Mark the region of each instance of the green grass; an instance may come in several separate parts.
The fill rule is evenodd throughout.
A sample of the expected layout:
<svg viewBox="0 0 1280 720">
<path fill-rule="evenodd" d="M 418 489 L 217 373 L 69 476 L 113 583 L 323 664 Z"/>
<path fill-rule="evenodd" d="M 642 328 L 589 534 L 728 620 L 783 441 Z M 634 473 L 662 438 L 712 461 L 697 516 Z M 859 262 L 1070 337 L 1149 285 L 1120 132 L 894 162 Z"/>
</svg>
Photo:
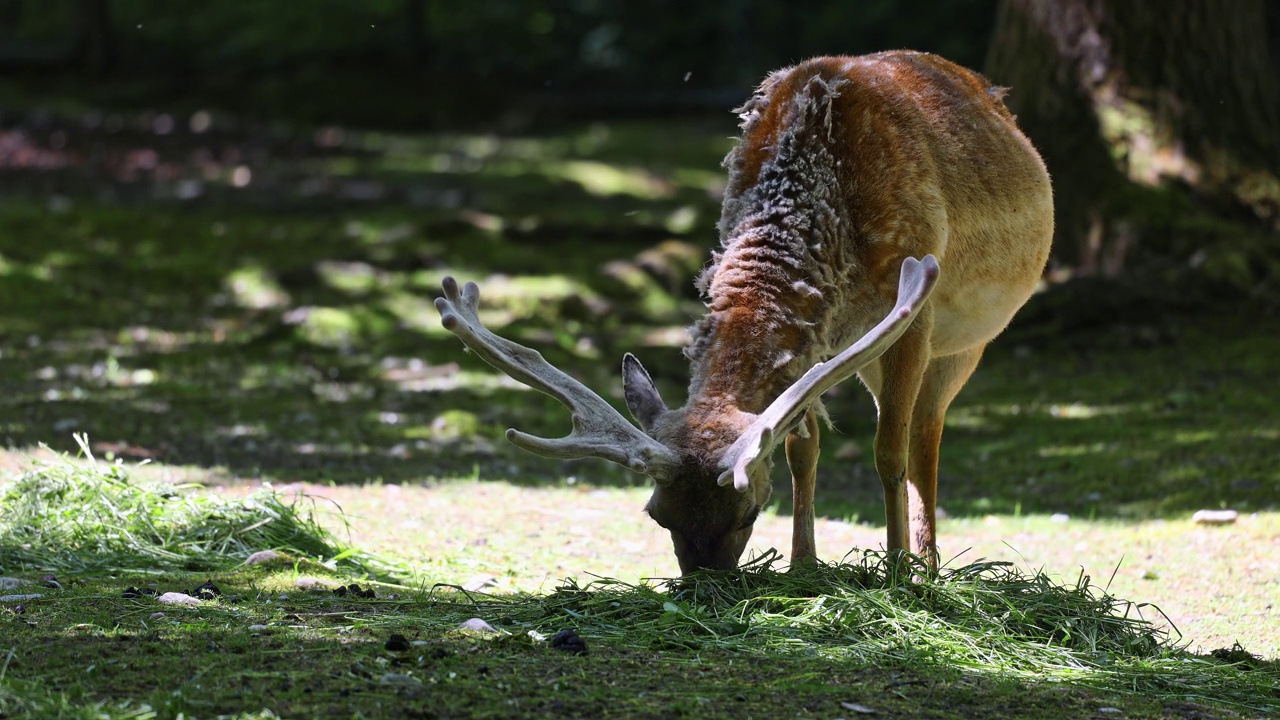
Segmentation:
<svg viewBox="0 0 1280 720">
<path fill-rule="evenodd" d="M 4 486 L 0 502 L 0 545 L 4 550 L 3 569 L 11 574 L 36 571 L 93 576 L 143 572 L 224 571 L 233 568 L 258 550 L 274 550 L 369 576 L 387 576 L 402 569 L 344 545 L 316 521 L 314 513 L 301 504 L 288 502 L 269 488 L 237 500 L 224 499 L 197 486 L 131 479 L 122 462 L 100 463 L 93 456 L 86 436 L 76 437 L 88 464 L 75 464 L 64 457 L 49 463 L 34 462 L 32 468 Z"/>
<path fill-rule="evenodd" d="M 321 527 L 298 518 L 298 507 L 271 491 L 258 492 L 251 503 L 232 502 L 203 491 L 135 481 L 122 464 L 78 463 L 66 458 L 44 464 L 5 486 L 0 572 L 29 577 L 57 570 L 62 588 L 28 587 L 43 597 L 1 604 L 0 712 L 6 717 L 205 717 L 263 708 L 288 716 L 372 716 L 389 712 L 501 716 L 515 707 L 533 711 L 570 707 L 569 715 L 661 716 L 698 712 L 726 717 L 739 702 L 749 702 L 753 712 L 784 711 L 793 696 L 817 709 L 838 695 L 827 678 L 860 678 L 852 701 L 887 712 L 937 711 L 963 688 L 978 702 L 1008 703 L 990 717 L 1030 717 L 1057 695 L 1086 707 L 1124 706 L 1129 717 L 1154 717 L 1180 703 L 1199 703 L 1261 716 L 1280 708 L 1280 676 L 1275 665 L 1239 649 L 1220 658 L 1192 655 L 1171 642 L 1166 630 L 1147 621 L 1160 611 L 1115 598 L 1083 578 L 1067 584 L 996 561 L 959 565 L 933 573 L 910 558 L 898 564 L 869 551 L 853 562 L 817 565 L 783 573 L 775 556 L 761 556 L 738 572 L 701 574 L 662 585 L 601 579 L 582 585 L 571 579 L 548 593 L 491 596 L 441 584 L 376 584 L 378 598 L 366 599 L 298 586 L 299 577 L 318 577 L 334 585 L 366 580 L 370 557 L 343 548 Z M 211 579 L 223 594 L 194 608 L 159 607 L 151 597 L 121 596 L 128 585 L 178 590 Z M 296 558 L 250 567 L 237 565 L 249 551 L 271 546 Z M 580 635 L 588 652 L 580 656 L 554 650 L 554 635 L 569 628 Z M 945 687 L 941 694 L 873 691 L 879 685 Z M 456 629 L 474 616 L 497 628 L 491 635 Z M 255 517 L 273 518 L 286 529 L 256 536 Z M 413 641 L 406 650 L 387 650 L 383 644 L 396 632 Z M 79 518 L 73 533 L 44 533 L 72 515 Z"/>
</svg>

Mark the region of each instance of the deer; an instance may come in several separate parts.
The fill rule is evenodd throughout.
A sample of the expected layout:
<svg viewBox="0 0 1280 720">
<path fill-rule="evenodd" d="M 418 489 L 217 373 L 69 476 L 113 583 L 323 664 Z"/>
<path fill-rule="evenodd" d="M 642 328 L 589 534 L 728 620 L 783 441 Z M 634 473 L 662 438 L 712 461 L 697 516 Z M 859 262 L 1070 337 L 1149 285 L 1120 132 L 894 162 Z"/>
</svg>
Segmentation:
<svg viewBox="0 0 1280 720">
<path fill-rule="evenodd" d="M 708 311 L 691 327 L 689 397 L 681 407 L 668 408 L 644 366 L 629 352 L 622 360 L 623 395 L 635 425 L 599 395 L 549 363 L 537 351 L 492 334 L 478 319 L 479 287 L 446 277 L 435 303 L 443 325 L 481 359 L 519 382 L 547 394 L 571 411 L 572 431 L 563 438 L 541 438 L 509 428 L 506 439 L 526 451 L 550 458 L 601 458 L 654 479 L 646 513 L 669 533 L 682 576 L 698 570 L 737 568 L 759 514 L 771 496 L 773 452 L 782 443 L 793 484 L 792 566 L 816 559 L 814 497 L 825 392 L 856 374 L 875 401 L 874 465 L 885 495 L 886 554 L 915 553 L 937 569 L 936 515 L 939 450 L 947 408 L 972 375 L 988 343 L 1001 333 L 1041 281 L 1054 232 L 1051 181 L 1042 160 L 1003 102 L 1004 91 L 978 74 L 933 54 L 895 50 L 874 55 L 817 57 L 769 74 L 738 112 L 741 135 L 723 162 L 728 174 L 718 227 L 721 245 L 696 281 Z"/>
</svg>

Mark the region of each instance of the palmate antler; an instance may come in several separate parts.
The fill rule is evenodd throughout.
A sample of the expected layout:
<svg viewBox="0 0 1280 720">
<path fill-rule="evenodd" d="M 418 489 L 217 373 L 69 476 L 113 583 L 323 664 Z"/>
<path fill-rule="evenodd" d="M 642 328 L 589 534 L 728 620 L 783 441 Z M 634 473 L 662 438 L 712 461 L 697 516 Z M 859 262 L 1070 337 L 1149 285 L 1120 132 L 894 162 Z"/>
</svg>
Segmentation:
<svg viewBox="0 0 1280 720">
<path fill-rule="evenodd" d="M 435 306 L 441 315 L 442 325 L 487 363 L 518 381 L 551 396 L 572 411 L 572 429 L 571 435 L 556 439 L 539 438 L 510 428 L 506 433 L 507 439 L 518 447 L 545 457 L 558 458 L 599 457 L 651 476 L 661 484 L 673 476 L 679 458 L 674 451 L 651 438 L 627 420 L 605 400 L 576 380 L 551 365 L 536 351 L 495 335 L 484 327 L 478 317 L 479 287 L 470 281 L 460 290 L 453 277 L 445 277 L 442 284 L 445 297 L 435 299 Z"/>
<path fill-rule="evenodd" d="M 907 257 L 902 266 L 896 305 L 886 318 L 864 336 L 838 355 L 811 368 L 767 407 L 728 450 L 720 463 L 724 471 L 717 480 L 722 487 L 732 481 L 736 490 L 747 491 L 752 475 L 762 471 L 778 440 L 797 423 L 809 406 L 828 390 L 842 382 L 877 358 L 898 340 L 912 322 L 935 285 L 940 273 L 938 262 L 934 256 L 928 255 L 921 260 Z"/>
</svg>

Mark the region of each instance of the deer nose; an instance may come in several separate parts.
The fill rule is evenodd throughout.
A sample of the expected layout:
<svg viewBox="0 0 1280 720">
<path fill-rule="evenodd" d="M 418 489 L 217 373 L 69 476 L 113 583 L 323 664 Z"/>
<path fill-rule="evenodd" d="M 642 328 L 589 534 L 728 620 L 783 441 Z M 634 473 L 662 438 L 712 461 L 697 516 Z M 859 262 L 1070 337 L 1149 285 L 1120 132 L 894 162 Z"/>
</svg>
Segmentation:
<svg viewBox="0 0 1280 720">
<path fill-rule="evenodd" d="M 731 570 L 736 569 L 738 564 L 737 559 L 727 548 L 719 548 L 714 551 L 703 553 L 689 553 L 677 556 L 682 576 L 701 570 Z"/>
</svg>

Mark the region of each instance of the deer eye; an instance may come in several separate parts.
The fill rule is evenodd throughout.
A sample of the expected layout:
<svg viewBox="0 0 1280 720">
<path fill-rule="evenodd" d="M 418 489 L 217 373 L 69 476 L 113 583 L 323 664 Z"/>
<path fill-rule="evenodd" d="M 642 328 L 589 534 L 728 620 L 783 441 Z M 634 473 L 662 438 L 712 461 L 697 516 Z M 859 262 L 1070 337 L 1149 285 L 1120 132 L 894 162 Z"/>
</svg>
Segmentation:
<svg viewBox="0 0 1280 720">
<path fill-rule="evenodd" d="M 738 530 L 742 530 L 752 526 L 759 516 L 760 508 L 758 505 L 753 507 L 744 517 L 742 523 L 739 525 Z"/>
</svg>

